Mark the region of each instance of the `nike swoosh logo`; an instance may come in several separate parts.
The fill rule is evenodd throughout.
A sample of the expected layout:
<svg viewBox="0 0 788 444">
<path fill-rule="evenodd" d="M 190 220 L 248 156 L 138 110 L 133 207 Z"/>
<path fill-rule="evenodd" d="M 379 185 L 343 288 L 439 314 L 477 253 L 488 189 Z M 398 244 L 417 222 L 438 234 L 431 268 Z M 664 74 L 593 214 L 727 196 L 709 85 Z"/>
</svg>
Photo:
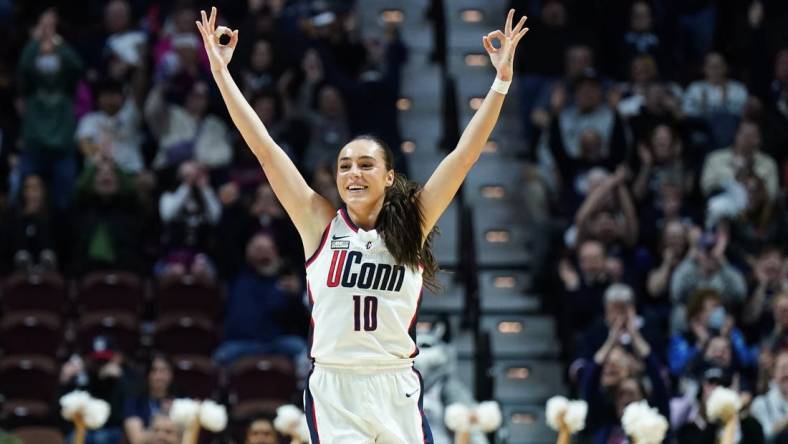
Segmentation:
<svg viewBox="0 0 788 444">
<path fill-rule="evenodd" d="M 349 237 L 349 235 L 341 236 L 333 235 L 332 238 L 332 240 L 337 240 L 344 239 L 348 237 Z"/>
<path fill-rule="evenodd" d="M 406 397 L 409 398 L 415 394 L 419 392 L 419 389 L 417 389 L 411 393 L 406 393 Z"/>
</svg>

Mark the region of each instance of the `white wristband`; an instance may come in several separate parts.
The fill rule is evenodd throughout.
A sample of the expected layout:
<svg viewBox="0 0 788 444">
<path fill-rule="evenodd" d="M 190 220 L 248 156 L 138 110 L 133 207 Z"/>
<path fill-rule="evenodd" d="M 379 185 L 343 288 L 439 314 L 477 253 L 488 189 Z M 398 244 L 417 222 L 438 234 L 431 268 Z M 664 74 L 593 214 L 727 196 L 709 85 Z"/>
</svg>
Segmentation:
<svg viewBox="0 0 788 444">
<path fill-rule="evenodd" d="M 512 82 L 511 80 L 504 81 L 496 77 L 491 87 L 491 89 L 501 94 L 506 95 Z"/>
</svg>

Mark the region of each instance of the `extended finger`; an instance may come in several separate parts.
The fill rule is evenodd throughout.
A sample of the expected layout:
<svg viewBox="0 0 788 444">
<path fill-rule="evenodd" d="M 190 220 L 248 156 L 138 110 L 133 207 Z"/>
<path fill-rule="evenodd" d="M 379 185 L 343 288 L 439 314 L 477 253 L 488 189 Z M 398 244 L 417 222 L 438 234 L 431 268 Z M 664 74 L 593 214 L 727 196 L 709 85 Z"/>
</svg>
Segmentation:
<svg viewBox="0 0 788 444">
<path fill-rule="evenodd" d="M 234 30 L 231 35 L 230 43 L 227 45 L 233 48 L 237 45 L 238 39 L 239 30 Z"/>
<path fill-rule="evenodd" d="M 206 35 L 205 30 L 203 24 L 199 21 L 195 21 L 195 22 L 203 40 L 205 40 Z"/>
<path fill-rule="evenodd" d="M 515 35 L 519 34 L 519 33 L 522 29 L 524 24 L 527 19 L 527 16 L 522 16 L 513 30 L 512 34 Z"/>
<path fill-rule="evenodd" d="M 210 29 L 216 29 L 216 26 L 217 10 L 215 6 L 211 8 L 211 13 L 209 21 L 210 21 Z"/>
<path fill-rule="evenodd" d="M 488 53 L 494 53 L 497 51 L 496 49 L 491 43 L 488 37 L 489 36 L 483 36 L 483 45 L 485 49 L 486 49 Z"/>
<path fill-rule="evenodd" d="M 516 46 L 522 38 L 524 36 L 528 33 L 529 29 L 530 28 L 525 28 L 519 32 L 513 39 L 513 44 Z"/>
<path fill-rule="evenodd" d="M 211 32 L 209 25 L 207 16 L 204 10 L 201 10 L 201 15 L 202 25 L 203 27 L 208 33 Z"/>
<path fill-rule="evenodd" d="M 505 27 L 505 31 L 506 35 L 510 34 L 512 30 L 512 26 L 514 14 L 514 9 L 510 9 L 507 15 Z"/>
</svg>

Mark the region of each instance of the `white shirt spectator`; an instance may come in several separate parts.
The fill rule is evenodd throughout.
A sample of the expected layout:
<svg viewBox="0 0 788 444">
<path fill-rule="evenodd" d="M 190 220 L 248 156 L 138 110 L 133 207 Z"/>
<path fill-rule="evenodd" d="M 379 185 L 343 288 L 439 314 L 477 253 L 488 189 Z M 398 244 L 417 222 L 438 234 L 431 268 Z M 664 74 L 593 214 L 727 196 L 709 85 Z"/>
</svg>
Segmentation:
<svg viewBox="0 0 788 444">
<path fill-rule="evenodd" d="M 93 111 L 83 116 L 79 122 L 76 133 L 76 140 L 83 140 L 88 139 L 93 145 L 107 145 L 112 158 L 123 171 L 130 173 L 138 173 L 144 169 L 144 160 L 141 152 L 142 134 L 140 128 L 141 116 L 140 111 L 132 98 L 128 98 L 120 110 L 114 115 L 110 115 L 102 111 Z"/>
<path fill-rule="evenodd" d="M 715 85 L 705 81 L 697 81 L 690 84 L 684 96 L 683 106 L 683 110 L 687 115 L 695 117 L 702 117 L 717 112 L 725 112 L 737 115 L 740 115 L 748 97 L 748 93 L 746 87 L 742 84 L 733 80 L 728 80 L 722 85 Z"/>
</svg>

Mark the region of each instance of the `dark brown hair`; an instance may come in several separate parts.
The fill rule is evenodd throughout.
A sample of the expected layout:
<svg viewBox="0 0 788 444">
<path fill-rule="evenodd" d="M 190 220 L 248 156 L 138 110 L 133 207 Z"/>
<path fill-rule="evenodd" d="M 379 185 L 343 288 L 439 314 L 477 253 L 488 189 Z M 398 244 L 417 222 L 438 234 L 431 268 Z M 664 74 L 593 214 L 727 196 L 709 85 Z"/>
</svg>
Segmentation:
<svg viewBox="0 0 788 444">
<path fill-rule="evenodd" d="M 383 206 L 377 220 L 375 228 L 381 233 L 387 248 L 397 263 L 415 269 L 422 265 L 424 286 L 433 291 L 439 290 L 440 286 L 437 279 L 438 265 L 436 260 L 431 251 L 431 243 L 434 236 L 438 231 L 436 227 L 432 228 L 426 239 L 422 239 L 422 228 L 424 224 L 424 215 L 418 199 L 418 194 L 421 189 L 421 185 L 408 179 L 405 175 L 395 172 L 393 184 L 386 188 Z M 356 136 L 352 141 L 365 140 L 375 143 L 382 149 L 386 170 L 393 170 L 393 154 L 389 147 L 381 140 L 371 135 Z"/>
</svg>

